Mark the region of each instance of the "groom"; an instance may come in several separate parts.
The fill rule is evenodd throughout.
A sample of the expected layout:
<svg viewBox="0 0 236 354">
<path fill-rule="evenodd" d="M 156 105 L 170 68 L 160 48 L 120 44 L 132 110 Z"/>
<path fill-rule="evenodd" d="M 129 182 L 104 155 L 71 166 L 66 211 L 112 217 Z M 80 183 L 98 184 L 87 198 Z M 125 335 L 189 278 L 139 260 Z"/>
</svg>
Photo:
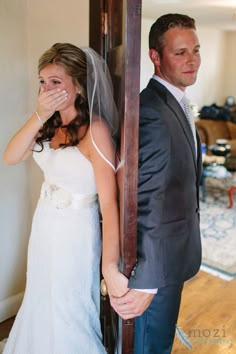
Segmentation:
<svg viewBox="0 0 236 354">
<path fill-rule="evenodd" d="M 178 14 L 168 14 L 161 17 L 152 25 L 149 36 L 149 55 L 154 67 L 155 73 L 140 97 L 139 160 L 138 183 L 138 204 L 137 263 L 131 274 L 129 281 L 130 291 L 124 296 L 120 298 L 111 298 L 111 303 L 114 308 L 123 319 L 135 318 L 135 354 L 170 354 L 172 348 L 181 299 L 181 295 L 184 282 L 195 275 L 199 269 L 201 261 L 201 248 L 199 224 L 199 185 L 201 173 L 201 152 L 199 138 L 192 121 L 193 117 L 185 109 L 186 103 L 185 88 L 195 83 L 200 63 L 199 43 L 194 20 L 186 15 Z"/>
</svg>

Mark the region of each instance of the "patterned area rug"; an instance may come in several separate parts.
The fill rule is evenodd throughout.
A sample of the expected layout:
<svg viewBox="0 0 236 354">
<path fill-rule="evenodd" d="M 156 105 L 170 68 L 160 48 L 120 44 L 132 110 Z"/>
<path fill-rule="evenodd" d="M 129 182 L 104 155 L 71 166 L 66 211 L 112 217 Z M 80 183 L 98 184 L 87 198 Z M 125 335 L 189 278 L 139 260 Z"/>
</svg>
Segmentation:
<svg viewBox="0 0 236 354">
<path fill-rule="evenodd" d="M 216 179 L 208 177 L 206 180 L 206 201 L 201 203 L 200 207 L 201 211 L 200 224 L 202 240 L 203 258 L 202 264 L 226 275 L 235 278 L 236 276 L 236 191 L 234 197 L 234 203 L 233 208 L 229 209 L 228 189 L 232 182 L 232 180 L 221 179 Z"/>
</svg>

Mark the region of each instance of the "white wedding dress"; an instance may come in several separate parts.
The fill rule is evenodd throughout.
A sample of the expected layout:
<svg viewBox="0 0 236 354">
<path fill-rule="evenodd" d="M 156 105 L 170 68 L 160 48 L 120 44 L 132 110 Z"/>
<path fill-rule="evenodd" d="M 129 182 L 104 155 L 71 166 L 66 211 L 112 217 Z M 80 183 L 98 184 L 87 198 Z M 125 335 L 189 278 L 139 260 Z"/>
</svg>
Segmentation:
<svg viewBox="0 0 236 354">
<path fill-rule="evenodd" d="M 10 354 L 100 354 L 106 353 L 102 340 L 99 317 L 100 298 L 99 287 L 99 269 L 101 250 L 101 240 L 98 210 L 97 192 L 94 173 L 90 161 L 81 153 L 77 147 L 68 147 L 64 149 L 51 149 L 49 143 L 44 143 L 44 152 L 34 152 L 34 158 L 43 171 L 45 178 L 33 220 L 28 252 L 27 284 L 24 298 L 3 353 Z"/>
</svg>

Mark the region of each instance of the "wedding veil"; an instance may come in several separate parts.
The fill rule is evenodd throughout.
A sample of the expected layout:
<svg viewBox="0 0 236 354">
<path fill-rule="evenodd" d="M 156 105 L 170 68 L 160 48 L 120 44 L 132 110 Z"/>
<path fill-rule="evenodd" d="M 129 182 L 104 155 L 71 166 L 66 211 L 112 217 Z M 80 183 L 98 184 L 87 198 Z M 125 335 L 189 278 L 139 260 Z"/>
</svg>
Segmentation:
<svg viewBox="0 0 236 354">
<path fill-rule="evenodd" d="M 118 114 L 114 100 L 113 95 L 113 88 L 109 70 L 103 58 L 96 53 L 93 49 L 89 48 L 82 48 L 82 49 L 86 55 L 87 63 L 87 97 L 89 106 L 90 124 L 90 131 L 92 142 L 94 146 L 102 158 L 115 170 L 115 166 L 105 154 L 101 145 L 95 138 L 93 132 L 93 126 L 92 124 L 94 120 L 105 120 L 110 130 L 113 143 L 114 143 L 115 151 L 119 133 L 119 119 Z"/>
</svg>

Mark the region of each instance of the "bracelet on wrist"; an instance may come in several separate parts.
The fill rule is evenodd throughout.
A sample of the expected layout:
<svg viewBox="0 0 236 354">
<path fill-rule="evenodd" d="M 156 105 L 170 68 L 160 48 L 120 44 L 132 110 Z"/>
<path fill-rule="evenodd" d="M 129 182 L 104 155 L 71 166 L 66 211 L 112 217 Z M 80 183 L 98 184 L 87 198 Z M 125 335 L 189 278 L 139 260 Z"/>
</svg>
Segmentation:
<svg viewBox="0 0 236 354">
<path fill-rule="evenodd" d="M 43 126 L 44 124 L 43 120 L 42 120 L 37 111 L 35 111 L 35 114 L 41 125 Z"/>
</svg>

